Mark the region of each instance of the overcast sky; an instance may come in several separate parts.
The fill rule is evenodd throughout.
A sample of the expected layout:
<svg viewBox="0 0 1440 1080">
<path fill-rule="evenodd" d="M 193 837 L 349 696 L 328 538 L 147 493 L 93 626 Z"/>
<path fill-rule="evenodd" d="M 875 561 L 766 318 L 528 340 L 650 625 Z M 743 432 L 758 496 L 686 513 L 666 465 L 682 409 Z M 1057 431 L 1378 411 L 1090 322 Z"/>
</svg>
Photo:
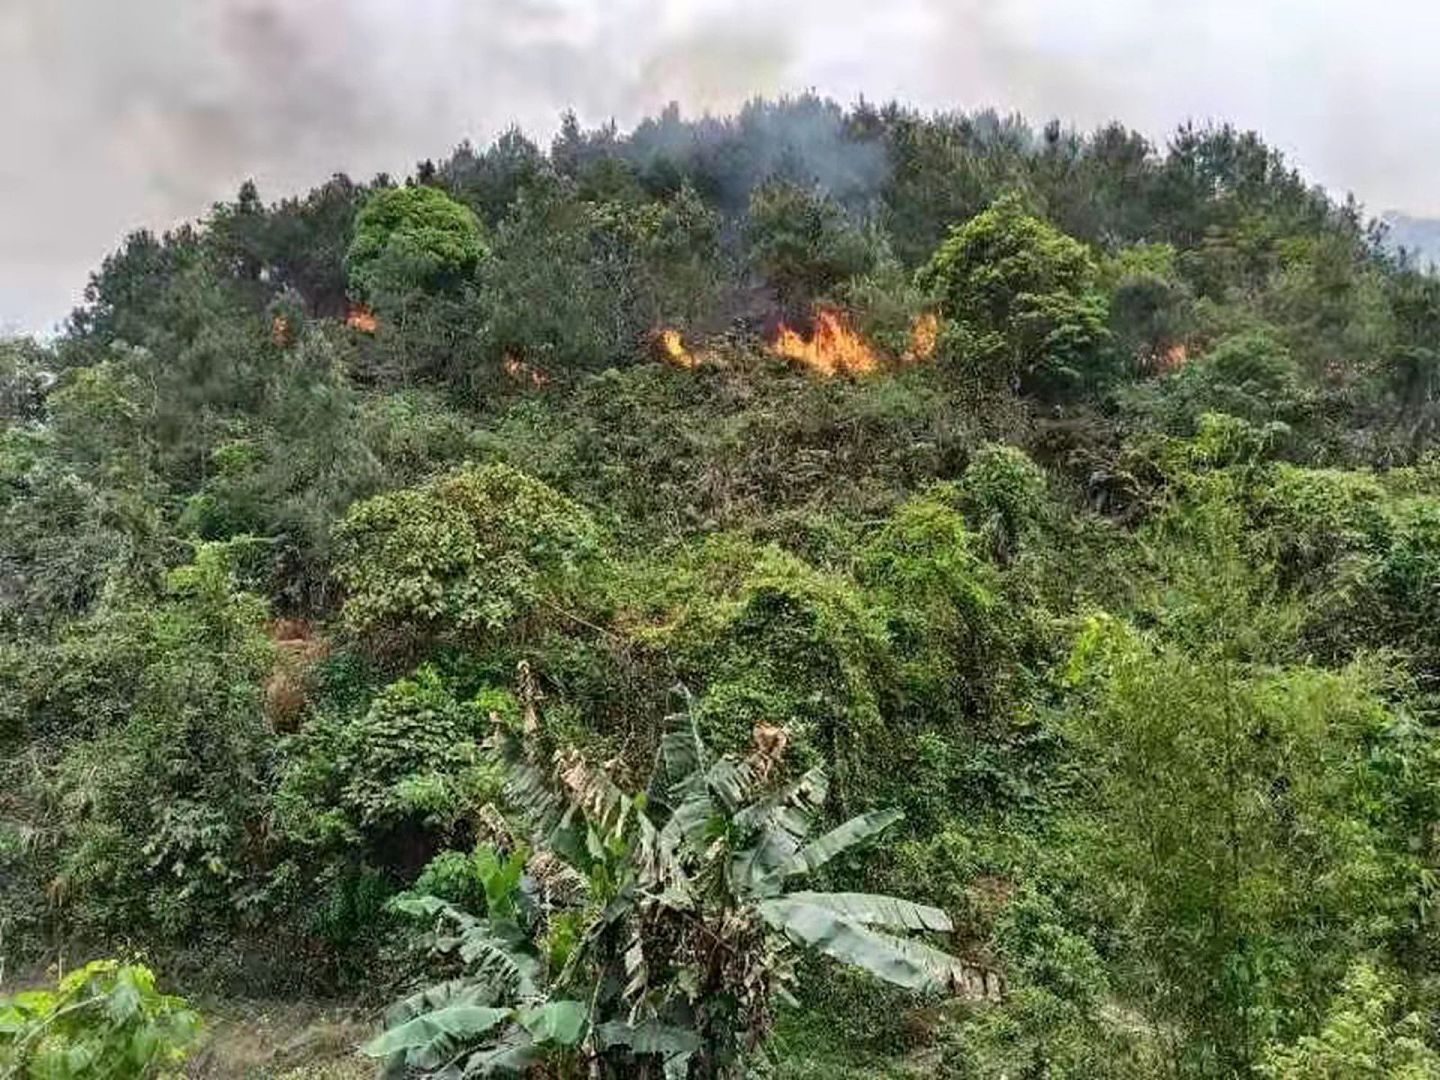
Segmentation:
<svg viewBox="0 0 1440 1080">
<path fill-rule="evenodd" d="M 623 127 L 676 99 L 687 112 L 731 109 L 749 96 L 812 88 L 841 100 L 897 98 L 922 108 L 1017 108 L 1039 122 L 1055 115 L 1087 128 L 1115 117 L 1161 141 L 1182 120 L 1216 118 L 1259 129 L 1316 180 L 1339 192 L 1352 190 L 1372 209 L 1440 215 L 1440 63 L 1440 4 L 1429 0 L 703 0 L 0 0 L 0 327 L 39 329 L 67 313 L 92 267 L 132 227 L 163 227 L 199 213 L 254 175 L 266 199 L 304 189 L 340 169 L 362 179 L 382 169 L 403 174 L 418 158 L 442 155 L 464 136 L 482 144 L 514 121 L 546 139 L 567 106 L 591 124 L 614 117 Z"/>
</svg>

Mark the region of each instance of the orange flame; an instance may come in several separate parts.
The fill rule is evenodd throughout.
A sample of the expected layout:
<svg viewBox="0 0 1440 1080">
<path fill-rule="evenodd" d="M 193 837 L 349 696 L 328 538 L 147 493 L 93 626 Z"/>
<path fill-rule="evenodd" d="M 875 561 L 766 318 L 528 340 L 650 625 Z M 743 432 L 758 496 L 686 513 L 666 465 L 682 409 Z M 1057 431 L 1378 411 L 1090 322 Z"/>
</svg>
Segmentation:
<svg viewBox="0 0 1440 1080">
<path fill-rule="evenodd" d="M 811 370 L 826 376 L 841 374 L 864 374 L 875 370 L 879 365 L 879 358 L 867 343 L 847 325 L 844 314 L 834 308 L 820 308 L 816 313 L 813 333 L 808 341 L 800 334 L 782 321 L 771 347 L 775 354 L 804 365 Z"/>
<path fill-rule="evenodd" d="M 686 349 L 680 332 L 674 329 L 666 328 L 660 331 L 656 340 L 663 360 L 684 368 L 693 368 L 696 363 L 696 357 Z"/>
<path fill-rule="evenodd" d="M 351 328 L 367 334 L 374 334 L 379 328 L 378 318 L 368 306 L 360 304 L 351 305 L 345 323 Z"/>
<path fill-rule="evenodd" d="M 935 312 L 923 312 L 915 318 L 911 328 L 909 349 L 906 358 L 912 361 L 925 361 L 933 357 L 937 347 L 939 335 L 939 318 Z"/>
<path fill-rule="evenodd" d="M 524 382 L 528 380 L 532 385 L 537 387 L 545 385 L 550 381 L 549 376 L 542 370 L 526 363 L 513 353 L 505 352 L 502 364 L 503 369 L 510 378 L 517 382 Z"/>
<path fill-rule="evenodd" d="M 1141 354 L 1142 367 L 1148 372 L 1156 374 L 1167 374 L 1178 370 L 1186 365 L 1189 359 L 1187 346 L 1183 341 L 1145 350 Z"/>
<path fill-rule="evenodd" d="M 272 320 L 271 337 L 274 344 L 281 348 L 287 348 L 294 344 L 294 332 L 289 319 L 284 314 L 276 314 Z"/>
</svg>

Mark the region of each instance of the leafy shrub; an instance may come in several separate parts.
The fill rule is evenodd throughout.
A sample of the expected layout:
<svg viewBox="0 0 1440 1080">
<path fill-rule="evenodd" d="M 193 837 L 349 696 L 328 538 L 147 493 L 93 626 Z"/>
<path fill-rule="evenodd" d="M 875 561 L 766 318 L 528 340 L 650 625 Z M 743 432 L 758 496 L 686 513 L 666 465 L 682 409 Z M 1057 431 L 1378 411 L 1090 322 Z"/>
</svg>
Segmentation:
<svg viewBox="0 0 1440 1080">
<path fill-rule="evenodd" d="M 1174 1068 L 1173 1056 L 1162 1038 L 1136 1025 L 1130 1017 L 1087 1012 L 1044 988 L 1024 985 L 1008 995 L 1003 1003 L 978 1009 L 965 1017 L 944 1048 L 938 1075 L 944 1080 L 984 1080 L 998 1076 L 1041 1076 L 1064 1080 L 1148 1080 Z"/>
<path fill-rule="evenodd" d="M 187 1057 L 198 1037 L 202 1021 L 181 998 L 158 993 L 154 973 L 143 966 L 98 959 L 64 976 L 54 991 L 35 990 L 0 998 L 0 1066 L 8 1076 L 39 1080 L 130 1080 L 169 1074 Z"/>
<path fill-rule="evenodd" d="M 725 262 L 720 247 L 720 220 L 687 186 L 663 202 L 582 199 L 566 185 L 545 185 L 517 200 L 496 232 L 494 254 L 481 273 L 476 305 L 486 316 L 482 333 L 489 369 L 498 372 L 506 362 L 525 365 L 528 379 L 561 379 L 650 358 L 654 334 L 662 325 L 683 328 L 711 321 L 720 300 Z"/>
<path fill-rule="evenodd" d="M 584 571 L 595 564 L 601 546 L 598 532 L 587 511 L 550 488 L 506 465 L 455 470 L 415 487 L 372 498 L 353 507 L 337 527 L 337 577 L 347 590 L 344 612 L 349 625 L 363 633 L 392 628 L 472 634 L 503 629 L 572 593 Z"/>
<path fill-rule="evenodd" d="M 122 581 L 151 583 L 160 570 L 160 518 L 154 505 L 149 505 L 142 478 L 129 476 L 120 455 L 113 457 L 104 475 L 94 476 L 56 452 L 54 431 L 42 434 L 17 430 L 0 433 L 0 562 L 5 584 L 0 590 L 0 629 L 40 632 L 92 612 L 109 584 Z"/>
<path fill-rule="evenodd" d="M 1289 351 L 1269 334 L 1262 331 L 1231 335 L 1220 340 L 1206 353 L 1202 362 L 1211 368 L 1217 384 L 1233 388 L 1243 394 L 1267 402 L 1280 403 L 1296 395 L 1297 369 Z"/>
<path fill-rule="evenodd" d="M 355 714 L 321 714 L 295 740 L 288 769 L 277 798 L 283 826 L 295 839 L 312 844 L 352 843 L 364 837 L 379 838 L 388 830 L 413 826 L 442 838 L 466 812 L 484 802 L 499 789 L 494 770 L 486 765 L 479 749 L 489 727 L 487 716 L 472 702 L 459 702 L 434 666 L 427 665 L 384 688 L 363 710 Z"/>
<path fill-rule="evenodd" d="M 48 380 L 45 373 L 54 369 L 54 359 L 42 345 L 29 339 L 0 338 L 0 430 L 29 423 L 40 419 L 44 412 L 44 401 Z"/>
<path fill-rule="evenodd" d="M 356 216 L 352 241 L 345 260 L 350 287 L 360 296 L 385 303 L 414 291 L 441 287 L 468 278 L 486 253 L 478 221 L 472 211 L 434 187 L 412 186 L 380 189 L 371 194 Z"/>
<path fill-rule="evenodd" d="M 993 552 L 1002 562 L 1010 560 L 1035 538 L 1046 512 L 1047 481 L 1044 473 L 1019 448 L 990 443 L 975 452 L 961 482 L 961 501 L 974 526 L 989 542 Z"/>
<path fill-rule="evenodd" d="M 1096 289 L 1097 268 L 1083 245 L 1027 212 L 1021 199 L 1007 196 L 964 224 L 955 225 L 917 279 L 938 297 L 946 315 L 975 329 L 974 351 L 987 376 L 997 382 L 1020 380 L 1056 385 L 1081 383 L 1106 340 L 1106 301 Z"/>
<path fill-rule="evenodd" d="M 890 258 L 878 258 L 875 266 L 863 274 L 847 279 L 834 289 L 835 297 L 846 310 L 853 312 L 857 327 L 863 335 L 891 356 L 914 362 L 932 362 L 937 351 L 942 331 L 932 300 L 901 265 Z M 917 327 L 922 319 L 928 319 L 928 327 L 935 333 L 935 342 L 928 347 L 917 350 Z"/>
<path fill-rule="evenodd" d="M 1178 274 L 1176 249 L 1171 245 L 1144 243 L 1123 248 L 1101 264 L 1101 276 L 1110 291 L 1109 324 L 1117 346 L 1142 370 L 1168 366 L 1172 362 L 1168 351 L 1184 343 L 1194 324 L 1193 295 Z"/>
<path fill-rule="evenodd" d="M 304 606 L 326 596 L 332 527 L 348 507 L 389 487 L 415 483 L 441 468 L 459 465 L 474 447 L 470 424 L 432 395 L 416 390 L 362 397 L 352 384 L 330 342 L 308 335 L 291 350 L 264 409 L 211 451 L 209 476 L 187 499 L 179 523 L 180 530 L 208 540 L 222 540 L 249 533 L 270 540 L 262 582 L 285 590 L 288 604 Z"/>
<path fill-rule="evenodd" d="M 273 646 L 264 632 L 265 602 L 236 589 L 226 548 L 211 544 L 198 549 L 195 562 L 171 572 L 163 599 L 152 606 L 123 603 L 79 629 L 91 649 L 134 666 L 114 683 L 82 680 L 72 688 L 76 713 L 114 718 L 110 725 L 92 733 L 82 729 L 67 744 L 50 793 L 64 810 L 58 821 L 64 863 L 52 893 L 75 915 L 100 926 L 116 919 L 177 934 L 201 918 L 225 918 L 256 857 L 252 832 L 263 814 L 272 736 L 263 715 L 263 684 L 273 665 Z"/>
<path fill-rule="evenodd" d="M 334 767 L 347 779 L 341 795 L 363 826 L 411 815 L 446 824 L 465 808 L 464 791 L 478 780 L 469 773 L 477 764 L 477 745 L 485 730 L 485 718 L 477 711 L 456 702 L 433 669 L 424 666 L 413 677 L 394 683 L 378 696 L 361 719 L 346 726 Z"/>
<path fill-rule="evenodd" d="M 874 262 L 874 245 L 851 221 L 842 207 L 821 191 L 809 190 L 788 182 L 775 181 L 758 188 L 751 197 L 746 224 L 751 259 L 792 317 L 806 313 L 810 304 L 846 280 L 868 271 Z"/>
<path fill-rule="evenodd" d="M 809 764 L 824 761 L 837 778 L 836 788 L 846 796 L 859 791 L 860 777 L 874 772 L 874 755 L 887 751 L 880 705 L 893 661 L 885 625 L 853 582 L 842 575 L 825 573 L 772 546 L 759 547 L 724 536 L 700 547 L 669 583 L 676 605 L 664 624 L 643 634 L 643 640 L 675 651 L 699 694 L 694 713 L 707 739 L 731 751 L 744 745 L 755 725 L 779 719 L 790 728 L 796 758 Z"/>
<path fill-rule="evenodd" d="M 998 572 L 984 557 L 985 544 L 969 527 L 959 508 L 963 496 L 958 486 L 943 483 L 902 504 L 860 551 L 857 575 L 886 617 L 890 646 L 899 667 L 907 718 L 914 716 L 917 758 L 935 749 L 936 764 L 950 759 L 947 736 L 986 728 L 1003 717 L 1010 703 L 1005 696 L 1010 664 L 1026 632 L 1019 614 L 1008 610 L 1003 600 Z"/>
<path fill-rule="evenodd" d="M 1100 956 L 1090 940 L 1066 926 L 1053 900 L 1027 889 L 1007 904 L 997 921 L 995 932 L 998 949 L 1007 961 L 1007 972 L 1016 983 L 1041 988 L 1082 1012 L 1093 1011 L 1108 993 L 1108 979 Z"/>
<path fill-rule="evenodd" d="M 618 531 L 645 547 L 672 536 L 759 527 L 778 540 L 789 541 L 793 518 L 823 507 L 826 513 L 862 519 L 886 514 L 908 492 L 959 471 L 982 423 L 944 390 L 942 374 L 927 364 L 877 380 L 816 380 L 746 354 L 726 354 L 735 366 L 706 365 L 689 372 L 658 364 L 609 371 L 584 382 L 570 399 L 543 406 L 533 401 L 509 410 L 487 437 L 505 460 L 563 489 L 616 521 Z"/>
<path fill-rule="evenodd" d="M 1256 521 L 1281 545 L 1280 562 L 1291 580 L 1330 569 L 1337 560 L 1385 542 L 1388 531 L 1385 490 L 1373 475 L 1359 472 L 1322 469 L 1304 469 L 1280 461 L 1265 476 L 1256 497 Z"/>
<path fill-rule="evenodd" d="M 1221 412 L 1260 426 L 1277 421 L 1294 425 L 1310 419 L 1317 397 L 1303 379 L 1288 349 L 1267 330 L 1244 330 L 1221 337 L 1208 351 L 1150 384 L 1135 387 L 1120 395 L 1127 408 L 1136 415 L 1137 426 L 1148 426 L 1174 435 L 1191 435 L 1204 415 Z"/>
<path fill-rule="evenodd" d="M 467 911 L 484 911 L 485 891 L 477 854 L 451 850 L 441 852 L 430 861 L 414 882 L 411 891 L 420 896 L 432 896 Z"/>
<path fill-rule="evenodd" d="M 1199 470 L 1258 465 L 1272 457 L 1290 431 L 1285 424 L 1276 422 L 1262 424 L 1250 422 L 1242 417 L 1220 412 L 1207 412 L 1198 417 L 1193 437 L 1180 445 L 1181 459 L 1186 467 Z"/>
<path fill-rule="evenodd" d="M 1333 1077 L 1371 1077 L 1389 1080 L 1419 1080 L 1440 1075 L 1440 1047 L 1435 1046 L 1433 1028 L 1417 1013 L 1400 1013 L 1401 986 L 1394 976 L 1363 959 L 1350 966 L 1317 1034 L 1302 1036 L 1291 1044 L 1273 1044 L 1267 1048 L 1258 1067 L 1258 1074 L 1268 1080 L 1326 1080 Z"/>
<path fill-rule="evenodd" d="M 1090 810 L 1086 858 L 1124 889 L 1113 897 L 1135 948 L 1136 973 L 1166 971 L 1167 990 L 1154 1001 L 1195 1032 L 1189 1052 L 1252 1063 L 1267 1032 L 1291 1031 L 1304 1022 L 1349 958 L 1401 931 L 1426 884 L 1409 842 L 1436 760 L 1433 738 L 1388 706 L 1376 671 L 1359 666 L 1336 672 L 1301 666 L 1277 670 L 1236 661 L 1237 639 L 1226 636 L 1208 648 L 1176 649 L 1111 619 L 1093 619 L 1081 631 L 1070 674 L 1083 692 L 1065 717 L 1066 732 L 1091 762 L 1088 771 L 1101 792 Z M 1420 770 L 1401 783 L 1392 771 L 1400 759 Z"/>
</svg>

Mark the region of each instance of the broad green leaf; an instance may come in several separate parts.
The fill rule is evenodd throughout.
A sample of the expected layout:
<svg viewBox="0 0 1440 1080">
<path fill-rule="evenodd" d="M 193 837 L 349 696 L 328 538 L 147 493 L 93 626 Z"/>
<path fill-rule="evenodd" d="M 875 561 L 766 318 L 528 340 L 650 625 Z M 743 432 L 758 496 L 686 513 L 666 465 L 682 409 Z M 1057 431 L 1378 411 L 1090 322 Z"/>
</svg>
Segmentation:
<svg viewBox="0 0 1440 1080">
<path fill-rule="evenodd" d="M 601 1025 L 595 1030 L 601 1045 L 606 1048 L 621 1045 L 629 1047 L 632 1053 L 639 1055 L 658 1054 L 667 1059 L 678 1056 L 687 1056 L 697 1051 L 701 1045 L 701 1039 L 689 1029 L 664 1024 L 654 1020 L 648 1020 L 634 1025 L 613 1021 Z"/>
<path fill-rule="evenodd" d="M 536 1042 L 550 1042 L 565 1046 L 573 1046 L 578 1042 L 584 1029 L 587 1017 L 587 1009 L 581 1002 L 569 1000 L 551 1001 L 534 1009 L 522 1009 L 517 1012 L 517 1020 L 533 1037 Z"/>
<path fill-rule="evenodd" d="M 667 731 L 661 738 L 657 751 L 657 758 L 650 787 L 651 797 L 666 799 L 673 797 L 678 787 L 709 767 L 708 753 L 689 702 L 689 694 L 685 692 L 687 707 L 667 718 Z"/>
<path fill-rule="evenodd" d="M 799 944 L 813 948 L 834 959 L 863 969 L 887 982 L 913 990 L 945 989 L 965 981 L 963 968 L 958 960 L 923 943 L 879 933 L 827 907 L 789 897 L 762 901 L 758 910 L 768 924 Z"/>
<path fill-rule="evenodd" d="M 706 786 L 726 809 L 733 812 L 743 804 L 756 783 L 755 770 L 746 762 L 726 757 L 716 761 L 706 773 Z"/>
<path fill-rule="evenodd" d="M 111 1020 L 118 1024 L 123 1024 L 136 1015 L 141 1005 L 141 990 L 122 972 L 116 981 L 114 988 L 107 997 L 105 1004 L 106 1011 Z"/>
<path fill-rule="evenodd" d="M 786 894 L 785 899 L 824 907 L 843 917 L 865 925 L 882 926 L 894 929 L 951 932 L 954 927 L 949 917 L 940 909 L 889 896 L 874 894 L 793 892 Z"/>
<path fill-rule="evenodd" d="M 798 854 L 798 845 L 794 838 L 783 830 L 773 828 L 763 831 L 753 846 L 735 853 L 729 862 L 730 887 L 741 896 L 772 895 L 779 892 L 785 869 Z"/>
<path fill-rule="evenodd" d="M 506 1037 L 501 1044 L 493 1048 L 479 1051 L 468 1057 L 461 1077 L 516 1076 L 528 1075 L 528 1071 L 541 1060 L 542 1051 L 521 1031 L 516 1038 Z"/>
<path fill-rule="evenodd" d="M 536 958 L 516 949 L 511 942 L 495 933 L 495 928 L 482 920 L 464 934 L 461 941 L 460 954 L 463 961 L 473 966 L 476 974 L 496 981 L 515 997 L 527 998 L 535 996 L 540 964 Z"/>
<path fill-rule="evenodd" d="M 432 986 L 398 1001 L 386 1010 L 386 1027 L 393 1027 L 417 1016 L 456 1005 L 468 1005 L 489 1006 L 495 1002 L 498 986 L 468 979 L 455 979 Z"/>
<path fill-rule="evenodd" d="M 785 870 L 786 876 L 809 873 L 814 871 L 859 842 L 877 834 L 903 818 L 903 813 L 895 808 L 864 814 L 851 819 L 803 847 L 788 864 Z"/>
<path fill-rule="evenodd" d="M 377 1058 L 424 1048 L 449 1040 L 460 1041 L 483 1035 L 511 1016 L 511 1010 L 467 1005 L 457 1005 L 426 1013 L 386 1031 L 362 1047 L 362 1053 Z"/>
<path fill-rule="evenodd" d="M 402 894 L 393 898 L 387 904 L 391 910 L 420 919 L 444 916 L 454 922 L 463 929 L 473 925 L 477 921 L 475 917 L 455 907 L 447 901 L 430 895 Z"/>
<path fill-rule="evenodd" d="M 10 1004 L 21 1011 L 35 1015 L 42 1015 L 48 1013 L 57 1006 L 59 1002 L 54 994 L 48 991 L 41 990 L 19 991 L 10 1000 Z"/>
<path fill-rule="evenodd" d="M 4 1035 L 16 1033 L 27 1027 L 28 1019 L 26 1015 L 16 1008 L 0 1003 L 0 1035 Z"/>
</svg>

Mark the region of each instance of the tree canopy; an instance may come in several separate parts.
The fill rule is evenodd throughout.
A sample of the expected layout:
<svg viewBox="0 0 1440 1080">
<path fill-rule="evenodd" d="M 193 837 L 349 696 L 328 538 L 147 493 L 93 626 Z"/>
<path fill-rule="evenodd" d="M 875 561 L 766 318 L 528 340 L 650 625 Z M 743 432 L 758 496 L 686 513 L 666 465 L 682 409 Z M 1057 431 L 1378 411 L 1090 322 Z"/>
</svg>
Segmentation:
<svg viewBox="0 0 1440 1080">
<path fill-rule="evenodd" d="M 376 190 L 365 200 L 355 219 L 353 238 L 344 259 L 351 288 L 362 298 L 378 300 L 412 291 L 456 283 L 471 275 L 487 252 L 474 211 L 434 187 L 419 185 Z"/>
<path fill-rule="evenodd" d="M 198 1045 L 194 1013 L 149 974 L 219 1013 L 202 1061 L 246 1075 L 267 1038 L 305 1075 L 350 1075 L 360 1047 L 392 1075 L 854 1078 L 1439 1076 L 1440 697 L 1440 291 L 1352 201 L 1336 201 L 1252 132 L 1187 125 L 1161 147 L 1116 123 L 1088 133 L 989 112 L 935 114 L 805 95 L 690 120 L 673 107 L 627 131 L 566 119 L 549 148 L 514 130 L 397 177 L 344 178 L 272 203 L 251 183 L 195 223 L 121 239 L 56 340 L 0 342 L 0 974 L 58 988 L 0 998 L 0 1073 L 133 1077 L 173 1068 Z M 305 1037 L 273 1034 L 322 1000 L 347 1017 Z"/>
</svg>

